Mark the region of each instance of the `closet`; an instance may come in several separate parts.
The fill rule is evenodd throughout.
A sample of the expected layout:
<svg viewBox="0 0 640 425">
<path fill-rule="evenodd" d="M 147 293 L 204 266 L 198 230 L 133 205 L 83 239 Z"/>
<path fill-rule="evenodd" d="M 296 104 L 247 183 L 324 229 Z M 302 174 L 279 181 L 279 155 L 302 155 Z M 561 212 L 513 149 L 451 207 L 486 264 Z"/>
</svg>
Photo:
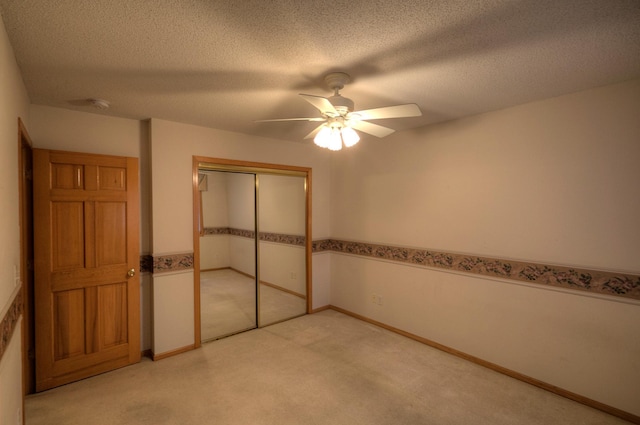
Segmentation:
<svg viewBox="0 0 640 425">
<path fill-rule="evenodd" d="M 202 342 L 213 340 L 251 329 L 276 323 L 305 314 L 310 310 L 310 228 L 309 207 L 310 169 L 205 158 L 194 158 L 194 223 L 196 311 L 196 339 Z"/>
</svg>

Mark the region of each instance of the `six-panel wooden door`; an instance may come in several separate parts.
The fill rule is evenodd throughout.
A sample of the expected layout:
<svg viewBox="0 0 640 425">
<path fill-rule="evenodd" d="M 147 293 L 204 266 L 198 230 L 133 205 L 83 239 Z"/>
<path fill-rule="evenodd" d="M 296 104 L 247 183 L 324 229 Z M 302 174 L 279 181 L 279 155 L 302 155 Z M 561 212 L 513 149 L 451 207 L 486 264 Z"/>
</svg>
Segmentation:
<svg viewBox="0 0 640 425">
<path fill-rule="evenodd" d="M 137 158 L 130 158 L 34 149 L 35 312 L 36 332 L 36 390 L 40 391 L 140 361 L 139 222 L 138 167 Z"/>
</svg>

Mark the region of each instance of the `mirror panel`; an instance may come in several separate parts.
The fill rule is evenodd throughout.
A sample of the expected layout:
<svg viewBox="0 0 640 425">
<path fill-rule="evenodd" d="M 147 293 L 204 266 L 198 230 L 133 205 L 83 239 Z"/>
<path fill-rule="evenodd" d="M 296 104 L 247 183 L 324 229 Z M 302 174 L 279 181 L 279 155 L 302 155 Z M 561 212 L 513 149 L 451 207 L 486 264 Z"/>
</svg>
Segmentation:
<svg viewBox="0 0 640 425">
<path fill-rule="evenodd" d="M 268 174 L 258 174 L 259 278 L 259 326 L 265 326 L 305 314 L 307 306 L 306 299 L 306 225 L 306 181 L 305 177 Z"/>
<path fill-rule="evenodd" d="M 255 175 L 216 171 L 199 171 L 199 185 L 201 201 L 200 272 L 200 307 L 201 341 L 211 340 L 257 327 L 256 300 L 256 262 Z"/>
</svg>

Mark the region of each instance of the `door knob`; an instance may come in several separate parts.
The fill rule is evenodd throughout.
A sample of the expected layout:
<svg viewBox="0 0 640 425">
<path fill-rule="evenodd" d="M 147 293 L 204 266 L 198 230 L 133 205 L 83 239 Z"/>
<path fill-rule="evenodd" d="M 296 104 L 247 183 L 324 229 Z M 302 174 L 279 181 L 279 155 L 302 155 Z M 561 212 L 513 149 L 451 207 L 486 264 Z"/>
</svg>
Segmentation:
<svg viewBox="0 0 640 425">
<path fill-rule="evenodd" d="M 136 269 L 132 268 L 127 272 L 128 277 L 134 277 L 135 275 L 135 270 Z"/>
</svg>

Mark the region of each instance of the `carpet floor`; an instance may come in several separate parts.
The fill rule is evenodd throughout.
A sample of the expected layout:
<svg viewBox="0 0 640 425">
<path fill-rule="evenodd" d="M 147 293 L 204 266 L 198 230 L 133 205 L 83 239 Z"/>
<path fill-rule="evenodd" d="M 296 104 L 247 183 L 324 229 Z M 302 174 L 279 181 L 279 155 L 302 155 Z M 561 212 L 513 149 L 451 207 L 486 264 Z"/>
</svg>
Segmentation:
<svg viewBox="0 0 640 425">
<path fill-rule="evenodd" d="M 331 310 L 327 310 L 204 344 L 201 348 L 156 362 L 146 359 L 137 364 L 27 397 L 25 409 L 27 425 L 122 424 L 160 425 L 165 424 L 269 424 L 280 425 L 297 424 L 367 425 L 386 424 L 584 424 L 623 424 L 627 422 L 367 323 Z"/>
</svg>

